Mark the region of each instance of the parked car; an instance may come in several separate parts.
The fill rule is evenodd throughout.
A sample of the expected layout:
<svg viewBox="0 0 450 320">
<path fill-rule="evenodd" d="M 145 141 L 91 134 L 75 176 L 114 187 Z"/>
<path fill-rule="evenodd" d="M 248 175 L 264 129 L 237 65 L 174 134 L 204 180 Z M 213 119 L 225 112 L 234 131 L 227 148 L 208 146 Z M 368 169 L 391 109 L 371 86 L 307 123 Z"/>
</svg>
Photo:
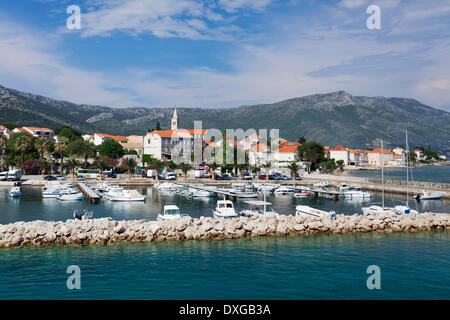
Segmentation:
<svg viewBox="0 0 450 320">
<path fill-rule="evenodd" d="M 302 180 L 302 177 L 297 173 L 296 172 L 295 179 L 296 180 Z"/>
<path fill-rule="evenodd" d="M 117 175 L 113 173 L 110 173 L 106 176 L 109 178 L 117 178 Z"/>
<path fill-rule="evenodd" d="M 78 181 L 86 181 L 86 177 L 80 176 L 75 179 Z"/>
<path fill-rule="evenodd" d="M 216 173 L 215 178 L 217 180 L 231 180 L 232 178 L 228 175 L 217 175 Z"/>
<path fill-rule="evenodd" d="M 8 171 L 3 171 L 5 172 L 1 172 L 0 175 L 0 181 L 6 181 L 8 176 Z"/>
<path fill-rule="evenodd" d="M 51 175 L 46 175 L 44 179 L 47 181 L 56 181 L 57 179 L 56 177 Z"/>
<path fill-rule="evenodd" d="M 56 178 L 58 181 L 63 181 L 67 180 L 67 178 L 61 175 L 57 175 Z"/>
<path fill-rule="evenodd" d="M 248 172 L 244 172 L 243 174 L 242 172 L 242 179 L 245 180 L 253 180 L 253 176 L 249 173 Z"/>
<path fill-rule="evenodd" d="M 266 180 L 266 175 L 264 174 L 260 174 L 258 177 L 259 180 Z"/>
</svg>

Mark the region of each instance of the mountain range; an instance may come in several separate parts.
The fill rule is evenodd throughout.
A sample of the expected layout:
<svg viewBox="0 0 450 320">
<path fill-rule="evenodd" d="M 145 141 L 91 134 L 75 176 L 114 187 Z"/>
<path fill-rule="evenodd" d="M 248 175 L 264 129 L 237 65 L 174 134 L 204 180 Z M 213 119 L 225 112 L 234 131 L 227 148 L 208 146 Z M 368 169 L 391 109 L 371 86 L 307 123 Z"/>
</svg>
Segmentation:
<svg viewBox="0 0 450 320">
<path fill-rule="evenodd" d="M 296 141 L 300 136 L 331 146 L 341 145 L 354 148 L 375 147 L 379 146 L 379 140 L 383 139 L 386 146 L 405 145 L 405 131 L 408 130 L 409 147 L 420 146 L 429 147 L 445 154 L 450 154 L 450 112 L 427 106 L 414 99 L 354 96 L 344 91 L 339 91 L 325 94 L 317 94 L 285 100 L 280 102 L 230 108 L 177 108 L 181 128 L 193 128 L 193 120 L 202 120 L 204 128 L 217 128 L 222 130 L 229 128 L 280 129 L 280 137 Z M 144 107 L 118 108 L 80 104 L 57 100 L 0 86 L 0 123 L 13 122 L 20 126 L 41 126 L 54 129 L 63 126 L 70 126 L 87 133 L 107 133 L 115 135 L 128 135 L 133 134 L 144 135 L 147 130 L 155 127 L 159 120 L 162 129 L 169 129 L 174 108 L 148 108 Z"/>
</svg>

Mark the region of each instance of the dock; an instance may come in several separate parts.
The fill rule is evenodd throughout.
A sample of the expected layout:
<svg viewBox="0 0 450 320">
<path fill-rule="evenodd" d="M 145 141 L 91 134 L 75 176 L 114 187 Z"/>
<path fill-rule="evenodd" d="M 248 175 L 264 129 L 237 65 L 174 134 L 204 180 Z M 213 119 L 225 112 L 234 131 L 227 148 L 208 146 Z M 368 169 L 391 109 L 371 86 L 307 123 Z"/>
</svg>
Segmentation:
<svg viewBox="0 0 450 320">
<path fill-rule="evenodd" d="M 80 182 L 76 182 L 76 183 L 85 196 L 93 203 L 99 203 L 101 198 L 101 197 L 84 183 Z"/>
</svg>

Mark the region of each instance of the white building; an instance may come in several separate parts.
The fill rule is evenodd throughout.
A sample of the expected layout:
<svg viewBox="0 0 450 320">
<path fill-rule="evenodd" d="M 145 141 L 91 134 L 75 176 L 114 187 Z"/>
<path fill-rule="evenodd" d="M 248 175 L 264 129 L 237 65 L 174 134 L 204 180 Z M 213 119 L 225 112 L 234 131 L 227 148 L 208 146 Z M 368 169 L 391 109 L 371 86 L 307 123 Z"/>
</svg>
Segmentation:
<svg viewBox="0 0 450 320">
<path fill-rule="evenodd" d="M 298 159 L 297 148 L 298 150 L 298 145 L 290 145 L 286 146 L 282 146 L 278 149 L 273 151 L 272 154 L 272 159 L 273 161 L 286 162 L 290 162 L 297 161 Z"/>
<path fill-rule="evenodd" d="M 372 166 L 377 166 L 377 167 L 381 166 L 382 161 L 383 161 L 383 165 L 387 165 L 391 163 L 394 159 L 394 153 L 389 150 L 385 149 L 375 149 L 367 152 L 368 160 L 368 164 Z"/>
<path fill-rule="evenodd" d="M 21 132 L 29 134 L 35 137 L 44 138 L 48 138 L 53 139 L 54 135 L 54 131 L 48 128 L 30 127 L 23 127 L 21 128 L 15 128 L 12 132 L 17 133 Z"/>
<path fill-rule="evenodd" d="M 267 145 L 263 144 L 258 144 L 246 150 L 248 154 L 248 160 L 250 165 L 255 166 L 261 165 L 266 163 L 271 160 L 270 148 Z"/>
<path fill-rule="evenodd" d="M 95 146 L 97 146 L 101 145 L 104 141 L 109 140 L 113 140 L 117 142 L 127 142 L 127 138 L 123 136 L 113 136 L 108 134 L 100 133 L 95 133 L 93 137 L 93 142 Z"/>
<path fill-rule="evenodd" d="M 329 151 L 330 157 L 330 159 L 335 159 L 335 162 L 342 160 L 344 163 L 344 165 L 348 165 L 350 162 L 350 154 L 348 149 L 339 145 L 340 146 L 338 146 L 334 148 Z"/>
</svg>

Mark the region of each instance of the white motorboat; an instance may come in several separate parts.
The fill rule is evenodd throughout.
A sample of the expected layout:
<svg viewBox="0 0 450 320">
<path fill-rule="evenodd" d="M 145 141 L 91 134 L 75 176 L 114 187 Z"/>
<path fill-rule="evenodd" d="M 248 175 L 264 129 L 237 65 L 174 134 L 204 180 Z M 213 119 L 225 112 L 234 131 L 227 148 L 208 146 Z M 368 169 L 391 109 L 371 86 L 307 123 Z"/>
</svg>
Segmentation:
<svg viewBox="0 0 450 320">
<path fill-rule="evenodd" d="M 352 185 L 348 184 L 343 184 L 341 185 L 337 185 L 336 187 L 336 191 L 344 192 L 349 190 L 353 189 Z"/>
<path fill-rule="evenodd" d="M 42 192 L 43 198 L 57 198 L 60 196 L 61 192 L 62 191 L 58 188 L 50 187 L 44 187 Z"/>
<path fill-rule="evenodd" d="M 210 192 L 203 190 L 192 188 L 188 191 L 190 191 L 190 195 L 193 197 L 210 197 L 214 195 Z"/>
<path fill-rule="evenodd" d="M 165 182 L 160 184 L 155 184 L 155 188 L 160 191 L 175 191 L 181 188 L 177 185 L 173 183 L 169 182 Z"/>
<path fill-rule="evenodd" d="M 79 192 L 77 193 L 73 193 L 61 194 L 57 199 L 61 201 L 76 201 L 83 200 L 84 196 L 83 193 Z"/>
<path fill-rule="evenodd" d="M 326 217 L 335 218 L 335 212 L 333 211 L 328 212 L 303 205 L 299 205 L 297 206 L 296 207 L 296 216 L 311 217 L 323 218 Z"/>
<path fill-rule="evenodd" d="M 232 188 L 241 189 L 242 189 L 246 187 L 246 183 L 232 183 L 231 186 Z"/>
<path fill-rule="evenodd" d="M 120 187 L 115 187 L 104 196 L 107 198 L 111 201 L 131 202 L 138 201 L 145 201 L 146 197 L 135 190 L 124 189 Z"/>
<path fill-rule="evenodd" d="M 157 219 L 159 221 L 175 220 L 180 219 L 183 217 L 188 216 L 187 214 L 181 214 L 180 209 L 175 205 L 165 205 L 163 209 L 163 213 L 162 214 L 158 214 Z"/>
<path fill-rule="evenodd" d="M 297 192 L 292 195 L 296 198 L 305 198 L 310 196 L 313 194 L 309 191 L 299 191 L 301 192 Z"/>
<path fill-rule="evenodd" d="M 344 197 L 347 198 L 351 199 L 358 198 L 370 198 L 372 197 L 372 193 L 368 192 L 364 192 L 360 190 L 356 189 L 354 190 L 349 190 L 344 192 Z"/>
<path fill-rule="evenodd" d="M 213 210 L 213 214 L 214 218 L 231 218 L 238 217 L 238 215 L 235 210 L 232 201 L 223 199 L 225 200 L 218 200 L 216 204 L 216 208 Z"/>
<path fill-rule="evenodd" d="M 282 195 L 293 194 L 297 192 L 298 191 L 294 188 L 285 186 L 278 187 L 280 188 L 275 189 L 274 194 L 277 195 Z"/>
<path fill-rule="evenodd" d="M 266 183 L 253 183 L 253 187 L 258 191 L 263 192 L 265 191 L 272 192 L 280 186 L 278 184 Z"/>
<path fill-rule="evenodd" d="M 21 197 L 22 195 L 21 188 L 19 186 L 15 186 L 12 188 L 11 189 L 9 193 L 10 197 Z"/>
<path fill-rule="evenodd" d="M 245 203 L 253 207 L 252 209 L 247 209 L 240 211 L 240 215 L 246 217 L 251 217 L 255 215 L 279 215 L 278 213 L 274 211 L 271 205 L 271 203 L 263 201 L 253 200 L 251 201 L 246 201 Z"/>
<path fill-rule="evenodd" d="M 317 188 L 328 188 L 329 186 L 329 185 L 328 181 L 324 182 L 318 183 L 315 183 L 313 186 Z"/>
<path fill-rule="evenodd" d="M 258 194 L 254 192 L 248 191 L 242 191 L 240 192 L 236 192 L 236 197 L 239 198 L 257 198 L 258 196 Z"/>
<path fill-rule="evenodd" d="M 413 197 L 417 200 L 431 200 L 440 199 L 443 195 L 443 193 L 441 192 L 432 192 L 422 191 L 418 193 Z"/>
</svg>

